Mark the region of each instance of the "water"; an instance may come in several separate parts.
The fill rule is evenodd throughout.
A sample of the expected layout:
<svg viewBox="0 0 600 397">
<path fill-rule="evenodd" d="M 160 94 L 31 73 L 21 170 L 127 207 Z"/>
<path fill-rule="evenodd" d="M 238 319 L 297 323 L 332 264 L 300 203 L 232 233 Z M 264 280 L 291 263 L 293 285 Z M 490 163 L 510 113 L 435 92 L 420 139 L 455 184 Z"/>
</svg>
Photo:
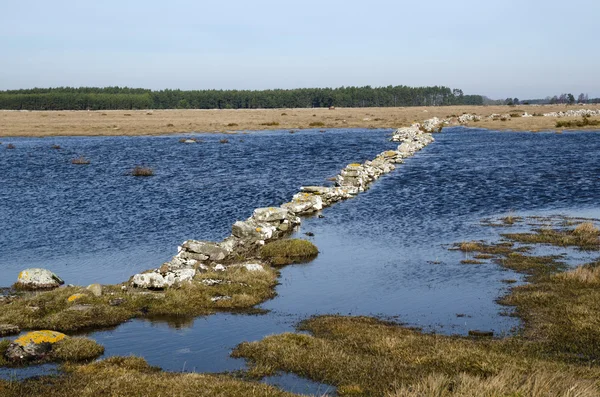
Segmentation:
<svg viewBox="0 0 600 397">
<path fill-rule="evenodd" d="M 376 315 L 433 332 L 465 335 L 469 329 L 493 330 L 498 335 L 509 333 L 520 324 L 517 319 L 501 315 L 507 309 L 494 303 L 508 289 L 500 280 L 520 277 L 491 263 L 477 266 L 459 264 L 464 254 L 446 249 L 454 242 L 476 239 L 496 240 L 500 229 L 480 226 L 483 218 L 508 215 L 545 215 L 558 213 L 600 218 L 597 200 L 600 195 L 600 132 L 547 133 L 522 133 L 453 128 L 436 137 L 436 141 L 354 199 L 339 203 L 323 211 L 324 218 L 306 218 L 298 235 L 311 231 L 321 254 L 311 263 L 283 268 L 277 298 L 260 305 L 270 313 L 260 316 L 221 314 L 174 323 L 133 320 L 114 329 L 90 334 L 106 347 L 106 355 L 139 355 L 169 371 L 221 372 L 244 368 L 244 361 L 229 358 L 230 350 L 243 341 L 258 340 L 269 334 L 294 331 L 295 323 L 315 314 Z M 58 144 L 89 156 L 96 168 L 76 168 L 67 162 L 72 156 L 49 150 L 50 139 L 14 141 L 23 151 L 0 156 L 2 230 L 0 234 L 2 245 L 0 285 L 9 285 L 26 263 L 51 267 L 71 283 L 120 282 L 138 270 L 155 266 L 175 253 L 174 247 L 186 238 L 223 239 L 234 220 L 246 218 L 255 207 L 286 202 L 300 185 L 321 184 L 349 162 L 365 160 L 394 145 L 385 141 L 389 131 L 303 131 L 300 133 L 274 132 L 231 137 L 229 146 L 216 143 L 222 136 L 205 136 L 206 143 L 187 146 L 170 137 L 134 138 L 63 138 Z M 142 180 L 121 175 L 141 160 L 155 167 L 158 176 Z M 283 376 L 270 381 L 292 387 L 314 387 Z M 32 160 L 23 162 L 23 152 L 32 154 Z M 29 183 L 18 176 L 28 175 Z"/>
</svg>

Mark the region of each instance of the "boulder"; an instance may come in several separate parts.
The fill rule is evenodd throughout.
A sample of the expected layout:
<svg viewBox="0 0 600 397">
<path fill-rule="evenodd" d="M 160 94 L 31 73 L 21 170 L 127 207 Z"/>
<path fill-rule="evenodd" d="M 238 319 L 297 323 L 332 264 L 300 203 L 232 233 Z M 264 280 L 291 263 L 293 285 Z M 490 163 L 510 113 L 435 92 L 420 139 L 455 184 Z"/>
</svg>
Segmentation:
<svg viewBox="0 0 600 397">
<path fill-rule="evenodd" d="M 163 289 L 168 286 L 163 276 L 160 273 L 152 272 L 149 273 L 137 274 L 133 276 L 131 282 L 132 286 L 139 288 L 152 289 Z"/>
<path fill-rule="evenodd" d="M 139 288 L 152 289 L 162 289 L 192 281 L 196 273 L 196 269 L 181 269 L 177 270 L 169 271 L 163 274 L 157 271 L 133 275 L 131 281 L 132 286 Z"/>
<path fill-rule="evenodd" d="M 275 207 L 269 207 L 267 208 L 259 208 L 255 209 L 253 213 L 252 218 L 259 222 L 271 222 L 282 221 L 290 216 L 286 209 Z"/>
<path fill-rule="evenodd" d="M 237 221 L 232 227 L 232 234 L 236 237 L 242 239 L 248 239 L 253 241 L 262 240 L 267 240 L 272 238 L 274 233 L 278 228 L 268 223 L 260 223 L 251 218 L 246 221 Z"/>
<path fill-rule="evenodd" d="M 10 344 L 5 353 L 5 358 L 12 362 L 27 361 L 41 360 L 50 353 L 54 344 L 68 337 L 62 333 L 46 330 L 27 333 Z"/>
<path fill-rule="evenodd" d="M 183 250 L 190 252 L 207 256 L 211 261 L 219 261 L 224 259 L 228 256 L 230 252 L 227 248 L 221 247 L 218 243 L 203 241 L 187 240 L 183 245 Z"/>
<path fill-rule="evenodd" d="M 98 297 L 102 296 L 102 286 L 99 284 L 90 284 L 86 289 L 95 296 Z"/>
<path fill-rule="evenodd" d="M 31 268 L 20 272 L 17 283 L 14 285 L 20 288 L 36 290 L 37 289 L 49 289 L 58 287 L 65 283 L 62 279 L 52 272 L 48 270 L 39 268 Z"/>
<path fill-rule="evenodd" d="M 243 267 L 247 270 L 252 272 L 259 271 L 265 271 L 264 267 L 260 264 L 256 264 L 250 263 L 252 264 L 244 264 Z"/>
</svg>

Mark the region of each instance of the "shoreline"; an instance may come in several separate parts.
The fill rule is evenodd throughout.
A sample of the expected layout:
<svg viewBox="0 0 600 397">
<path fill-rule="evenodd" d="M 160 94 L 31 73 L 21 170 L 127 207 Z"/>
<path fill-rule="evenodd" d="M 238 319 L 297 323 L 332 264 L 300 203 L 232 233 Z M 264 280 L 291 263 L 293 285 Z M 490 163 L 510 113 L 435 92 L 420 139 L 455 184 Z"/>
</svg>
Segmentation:
<svg viewBox="0 0 600 397">
<path fill-rule="evenodd" d="M 251 131 L 358 128 L 375 129 L 395 129 L 435 117 L 442 119 L 458 119 L 461 115 L 470 114 L 481 116 L 481 121 L 468 120 L 458 124 L 489 129 L 520 131 L 555 131 L 564 129 L 556 127 L 557 117 L 509 117 L 520 114 L 537 115 L 583 109 L 588 109 L 600 112 L 600 105 L 524 105 L 520 106 L 463 106 L 384 108 L 338 108 L 331 110 L 326 108 L 210 110 L 197 109 L 181 110 L 142 110 L 76 111 L 16 111 L 0 110 L 0 138 L 19 137 L 112 136 L 145 136 L 214 133 L 238 134 Z M 599 129 L 593 126 L 568 128 L 580 130 Z M 581 117 L 561 117 L 562 120 L 579 120 Z M 491 114 L 500 116 L 490 120 Z M 600 114 L 592 120 L 600 119 Z"/>
</svg>

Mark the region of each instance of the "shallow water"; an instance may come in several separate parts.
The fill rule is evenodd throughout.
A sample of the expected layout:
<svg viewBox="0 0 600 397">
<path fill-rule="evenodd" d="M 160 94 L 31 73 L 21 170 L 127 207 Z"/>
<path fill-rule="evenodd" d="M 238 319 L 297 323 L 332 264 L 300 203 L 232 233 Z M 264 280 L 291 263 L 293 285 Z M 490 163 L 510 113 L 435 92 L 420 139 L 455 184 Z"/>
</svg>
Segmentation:
<svg viewBox="0 0 600 397">
<path fill-rule="evenodd" d="M 517 319 L 500 315 L 507 310 L 494 301 L 508 290 L 501 280 L 522 278 L 491 263 L 476 266 L 460 264 L 462 253 L 446 250 L 450 244 L 464 240 L 498 238 L 499 229 L 480 225 L 483 218 L 507 215 L 544 215 L 560 213 L 576 216 L 600 217 L 597 199 L 600 195 L 600 132 L 549 133 L 513 133 L 454 128 L 436 136 L 436 142 L 372 185 L 371 190 L 323 211 L 324 218 L 305 219 L 298 235 L 310 231 L 321 253 L 312 263 L 283 268 L 277 298 L 260 305 L 270 313 L 259 316 L 220 314 L 172 324 L 137 320 L 91 335 L 107 348 L 106 355 L 143 355 L 151 364 L 175 371 L 217 372 L 244 368 L 244 361 L 230 358 L 229 351 L 240 342 L 256 340 L 273 333 L 292 331 L 297 322 L 314 314 L 377 315 L 439 333 L 466 334 L 470 328 L 492 330 L 501 335 L 520 325 Z M 207 143 L 185 146 L 172 137 L 134 138 L 65 138 L 58 144 L 90 157 L 99 170 L 75 168 L 67 161 L 73 156 L 49 151 L 50 139 L 14 142 L 37 155 L 31 165 L 0 156 L 2 222 L 9 226 L 0 232 L 2 246 L 0 285 L 9 285 L 26 264 L 53 268 L 70 283 L 120 282 L 138 270 L 156 266 L 176 252 L 174 247 L 186 238 L 222 239 L 236 219 L 246 218 L 255 207 L 283 203 L 302 185 L 321 184 L 349 162 L 365 160 L 392 146 L 386 139 L 387 131 L 351 131 L 260 133 L 230 137 L 230 147 L 216 143 L 222 136 L 206 136 Z M 121 175 L 142 159 L 157 169 L 157 177 L 141 180 Z M 28 175 L 43 187 L 24 182 L 19 186 L 19 175 Z M 50 207 L 35 212 L 28 207 L 39 201 Z M 291 379 L 285 388 L 307 387 Z"/>
</svg>

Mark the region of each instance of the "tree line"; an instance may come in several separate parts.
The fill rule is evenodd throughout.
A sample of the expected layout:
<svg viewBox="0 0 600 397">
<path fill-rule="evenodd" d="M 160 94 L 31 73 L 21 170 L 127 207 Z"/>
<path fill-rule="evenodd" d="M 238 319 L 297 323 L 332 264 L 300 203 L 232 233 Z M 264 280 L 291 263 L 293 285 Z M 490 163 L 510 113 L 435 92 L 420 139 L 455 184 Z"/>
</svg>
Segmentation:
<svg viewBox="0 0 600 397">
<path fill-rule="evenodd" d="M 184 109 L 246 109 L 269 108 L 313 108 L 337 106 L 342 107 L 383 107 L 416 106 L 473 105 L 483 105 L 484 97 L 477 95 L 465 95 L 462 90 L 442 86 L 422 87 L 394 86 L 378 87 L 359 87 L 283 89 L 253 91 L 249 90 L 163 90 L 155 91 L 147 89 L 122 87 L 78 87 L 38 88 L 0 91 L 0 109 L 11 110 L 77 110 Z"/>
</svg>

